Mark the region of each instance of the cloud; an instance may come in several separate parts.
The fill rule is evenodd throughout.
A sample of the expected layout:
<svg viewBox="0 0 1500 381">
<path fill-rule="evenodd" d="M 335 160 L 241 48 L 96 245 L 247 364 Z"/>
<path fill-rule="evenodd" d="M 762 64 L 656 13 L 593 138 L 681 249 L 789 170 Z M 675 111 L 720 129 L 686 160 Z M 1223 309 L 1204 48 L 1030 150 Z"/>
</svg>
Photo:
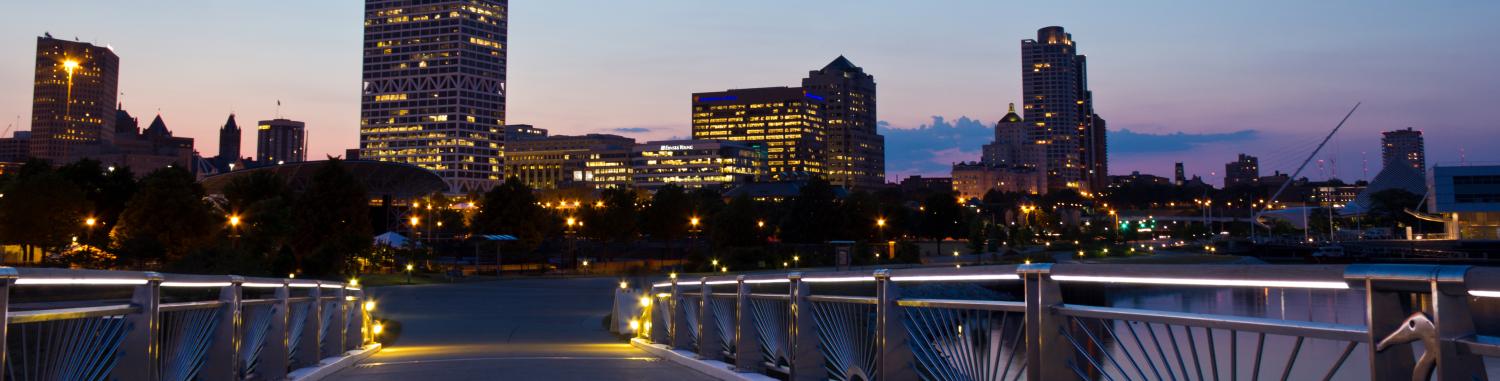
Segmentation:
<svg viewBox="0 0 1500 381">
<path fill-rule="evenodd" d="M 652 128 L 640 127 L 624 127 L 622 128 L 613 128 L 608 131 L 619 133 L 647 133 L 652 131 Z"/>
<path fill-rule="evenodd" d="M 1225 133 L 1190 133 L 1180 132 L 1161 134 L 1135 132 L 1128 129 L 1108 132 L 1108 148 L 1111 155 L 1148 154 L 1182 152 L 1190 151 L 1202 145 L 1213 143 L 1232 142 L 1248 142 L 1256 140 L 1259 136 L 1259 132 L 1254 130 L 1243 130 Z"/>
<path fill-rule="evenodd" d="M 950 122 L 941 116 L 933 116 L 931 124 L 924 124 L 914 128 L 903 128 L 892 126 L 889 122 L 881 121 L 878 125 L 878 130 L 886 139 L 887 179 L 896 180 L 912 175 L 943 177 L 949 176 L 952 162 L 979 160 L 982 146 L 993 140 L 993 130 L 987 123 L 963 116 Z"/>
</svg>

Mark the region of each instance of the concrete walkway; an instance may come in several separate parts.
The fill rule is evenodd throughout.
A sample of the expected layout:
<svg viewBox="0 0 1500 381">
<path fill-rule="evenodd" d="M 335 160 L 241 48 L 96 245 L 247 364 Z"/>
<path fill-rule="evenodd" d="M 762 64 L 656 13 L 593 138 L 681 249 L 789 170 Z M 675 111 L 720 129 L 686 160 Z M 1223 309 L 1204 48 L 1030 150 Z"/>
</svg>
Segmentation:
<svg viewBox="0 0 1500 381">
<path fill-rule="evenodd" d="M 538 380 L 553 381 L 583 379 L 630 380 L 709 380 L 708 376 L 649 355 L 608 333 L 601 322 L 611 307 L 614 278 L 558 279 L 506 280 L 476 283 L 369 288 L 378 305 L 377 316 L 401 322 L 401 333 L 378 354 L 333 376 L 331 380 Z"/>
</svg>

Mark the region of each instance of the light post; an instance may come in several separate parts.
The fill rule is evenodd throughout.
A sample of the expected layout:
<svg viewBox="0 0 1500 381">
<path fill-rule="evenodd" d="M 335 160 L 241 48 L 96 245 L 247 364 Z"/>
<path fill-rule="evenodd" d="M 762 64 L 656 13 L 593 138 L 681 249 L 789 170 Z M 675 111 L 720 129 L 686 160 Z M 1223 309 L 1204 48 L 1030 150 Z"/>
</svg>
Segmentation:
<svg viewBox="0 0 1500 381">
<path fill-rule="evenodd" d="M 1123 235 L 1120 227 L 1118 214 L 1116 210 L 1110 209 L 1108 214 L 1113 217 L 1113 221 L 1114 221 L 1112 226 L 1114 231 L 1117 238 Z"/>
<path fill-rule="evenodd" d="M 565 234 L 568 236 L 569 250 L 571 257 L 570 264 L 574 265 L 574 271 L 578 270 L 577 264 L 578 260 L 576 250 L 576 239 L 577 227 L 581 225 L 581 222 L 574 217 L 568 217 L 565 222 L 566 226 Z"/>
<path fill-rule="evenodd" d="M 92 217 L 85 218 L 86 232 L 86 241 L 91 242 L 91 237 L 92 231 L 97 222 L 96 218 Z"/>
<path fill-rule="evenodd" d="M 409 225 L 412 237 L 410 238 L 411 246 L 411 251 L 408 256 L 408 262 L 406 266 L 408 274 L 408 284 L 410 284 L 411 272 L 413 268 L 412 264 L 415 259 L 415 254 L 418 242 L 417 239 L 417 230 L 420 223 L 420 218 L 415 216 L 409 217 Z"/>
<path fill-rule="evenodd" d="M 690 246 L 688 250 L 694 249 L 698 244 L 699 233 L 701 232 L 700 225 L 700 218 L 695 215 L 690 218 L 690 227 L 689 232 L 691 236 L 689 244 Z"/>
<path fill-rule="evenodd" d="M 237 248 L 238 233 L 237 228 L 241 222 L 241 218 L 237 215 L 230 215 L 228 221 L 231 229 L 231 233 L 230 235 L 232 243 L 232 247 Z"/>
</svg>

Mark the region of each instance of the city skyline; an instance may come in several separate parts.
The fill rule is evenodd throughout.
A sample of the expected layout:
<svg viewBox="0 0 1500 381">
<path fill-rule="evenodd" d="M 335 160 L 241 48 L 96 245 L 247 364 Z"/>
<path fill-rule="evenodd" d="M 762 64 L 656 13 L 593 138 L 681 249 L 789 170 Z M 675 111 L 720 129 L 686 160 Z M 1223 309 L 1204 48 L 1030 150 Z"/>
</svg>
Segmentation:
<svg viewBox="0 0 1500 381">
<path fill-rule="evenodd" d="M 688 136 L 690 123 L 681 112 L 686 94 L 701 90 L 752 87 L 789 82 L 785 78 L 843 53 L 881 79 L 880 119 L 888 142 L 888 180 L 916 173 L 943 177 L 950 162 L 975 160 L 985 139 L 966 139 L 964 126 L 945 134 L 911 132 L 937 115 L 958 123 L 963 116 L 980 122 L 984 138 L 1011 102 L 1020 102 L 1019 42 L 1048 24 L 1064 26 L 1085 45 L 1098 112 L 1110 117 L 1112 175 L 1138 171 L 1168 176 L 1175 161 L 1187 162 L 1187 171 L 1213 183 L 1224 174 L 1214 169 L 1241 152 L 1265 158 L 1262 173 L 1296 169 L 1278 161 L 1328 129 L 1355 100 L 1367 103 L 1319 159 L 1337 159 L 1339 177 L 1356 180 L 1379 172 L 1379 132 L 1409 127 L 1425 131 L 1431 164 L 1459 161 L 1459 149 L 1467 149 L 1467 161 L 1500 161 L 1500 155 L 1463 142 L 1483 140 L 1494 127 L 1481 105 L 1500 79 L 1487 68 L 1500 61 L 1492 50 L 1468 49 L 1464 39 L 1438 37 L 1493 34 L 1498 27 L 1481 22 L 1487 4 L 1412 9 L 1384 3 L 1352 7 L 1328 3 L 1299 8 L 1220 6 L 1213 9 L 1099 6 L 1063 17 L 1035 8 L 1015 8 L 1014 24 L 997 27 L 975 24 L 985 12 L 1012 8 L 964 3 L 949 7 L 953 21 L 900 33 L 877 31 L 891 21 L 925 20 L 933 24 L 936 12 L 883 3 L 854 10 L 862 17 L 810 26 L 797 23 L 813 19 L 799 14 L 777 31 L 749 29 L 756 14 L 774 11 L 775 6 L 688 4 L 664 8 L 682 16 L 645 29 L 638 42 L 585 39 L 642 11 L 607 3 L 579 13 L 567 3 L 513 3 L 511 84 L 507 123 L 528 123 L 560 134 L 615 133 L 646 141 Z M 23 20 L 0 28 L 0 51 L 13 52 L 0 65 L 0 121 L 30 114 L 30 58 L 36 36 L 45 33 L 111 45 L 121 57 L 121 100 L 127 109 L 146 118 L 159 107 L 178 136 L 194 137 L 205 156 L 217 151 L 213 137 L 230 111 L 250 120 L 270 119 L 281 100 L 281 116 L 309 122 L 310 157 L 339 154 L 357 145 L 361 3 L 343 1 L 331 4 L 92 4 L 120 11 L 65 16 L 54 5 L 20 5 Z M 131 28 L 133 14 L 222 11 L 231 23 L 280 15 L 276 29 L 210 28 L 181 42 L 166 36 L 205 21 L 180 19 L 167 24 L 178 28 Z M 711 49 L 695 56 L 659 48 L 721 40 L 750 43 L 839 27 L 871 32 L 869 36 L 815 38 L 785 45 L 785 54 L 757 54 L 766 48 Z M 1153 26 L 1126 28 L 1119 19 Z M 598 112 L 577 113 L 579 102 Z M 919 149 L 901 149 L 900 143 L 921 144 Z M 1317 178 L 1319 171 L 1311 167 L 1304 175 Z M 1025 14 L 1049 14 L 1031 21 Z"/>
</svg>

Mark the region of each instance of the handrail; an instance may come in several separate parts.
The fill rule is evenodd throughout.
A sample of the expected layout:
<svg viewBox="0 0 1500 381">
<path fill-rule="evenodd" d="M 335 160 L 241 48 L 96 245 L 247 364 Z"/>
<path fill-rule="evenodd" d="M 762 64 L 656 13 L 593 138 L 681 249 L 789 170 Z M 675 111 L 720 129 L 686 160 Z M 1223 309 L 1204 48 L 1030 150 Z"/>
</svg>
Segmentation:
<svg viewBox="0 0 1500 381">
<path fill-rule="evenodd" d="M 44 322 L 50 321 L 89 318 L 130 314 L 139 311 L 139 307 L 128 305 L 112 305 L 108 306 L 82 307 L 42 310 L 20 311 L 9 312 L 8 324 L 20 324 Z"/>
<path fill-rule="evenodd" d="M 1370 355 L 1371 372 L 1383 375 L 1422 371 L 1410 362 L 1411 352 L 1382 350 L 1388 341 L 1403 340 L 1450 346 L 1458 350 L 1427 349 L 1425 356 L 1437 356 L 1441 374 L 1467 376 L 1484 372 L 1480 356 L 1500 357 L 1500 337 L 1475 335 L 1468 306 L 1476 298 L 1500 298 L 1500 268 L 1440 265 L 1172 265 L 1030 264 L 853 271 L 825 271 L 706 276 L 658 283 L 649 291 L 662 299 L 654 307 L 636 310 L 644 322 L 657 321 L 659 329 L 636 330 L 644 338 L 678 348 L 694 346 L 700 359 L 731 361 L 738 371 L 781 373 L 793 380 L 864 378 L 912 381 L 918 362 L 928 371 L 942 371 L 974 358 L 993 358 L 1002 351 L 1027 354 L 1019 366 L 1029 380 L 1066 379 L 1097 373 L 1128 359 L 1115 358 L 1105 346 L 1127 334 L 1142 355 L 1165 358 L 1167 349 L 1178 357 L 1175 368 L 1185 372 L 1182 356 L 1190 353 L 1196 363 L 1203 339 L 1212 358 L 1215 338 L 1227 332 L 1231 358 L 1240 332 L 1258 336 L 1254 356 L 1258 373 L 1267 335 L 1293 337 L 1288 357 L 1295 360 L 1305 338 L 1342 342 L 1342 352 L 1325 375 L 1334 375 L 1358 346 Z M 1231 289 L 1331 290 L 1342 295 L 1362 295 L 1366 301 L 1365 324 L 1358 325 L 1207 313 L 1183 312 L 1069 303 L 1081 293 L 1067 290 L 1109 287 L 1121 285 L 1181 290 L 1210 288 Z M 1022 300 L 976 300 L 902 297 L 902 285 L 924 284 L 999 285 Z M 823 295 L 827 284 L 848 284 L 876 295 Z M 878 374 L 857 374 L 870 368 L 849 370 L 823 362 L 835 360 L 873 365 Z M 812 303 L 872 304 L 874 310 L 831 307 Z M 989 330 L 988 339 L 970 338 L 969 330 Z M 1290 359 L 1280 371 L 1283 380 L 1294 374 Z M 707 309 L 707 298 L 721 298 L 715 307 Z M 763 300 L 787 301 L 786 305 L 754 302 Z M 1007 373 L 1004 379 L 1019 378 L 1022 373 Z M 992 335 L 1011 335 L 1015 338 L 994 339 Z M 1146 335 L 1136 336 L 1143 322 Z M 735 284 L 734 289 L 708 287 Z"/>
<path fill-rule="evenodd" d="M 1066 316 L 1101 319 L 1137 321 L 1256 332 L 1270 334 L 1348 341 L 1361 341 L 1367 339 L 1368 330 L 1363 326 L 1304 321 L 1293 321 L 1276 319 L 1220 315 L 1125 308 L 1102 307 L 1078 305 L 1062 305 L 1053 309 Z"/>
<path fill-rule="evenodd" d="M 338 356 L 371 342 L 379 329 L 362 302 L 366 295 L 356 284 L 321 280 L 248 277 L 229 275 L 165 274 L 157 272 L 0 267 L 0 314 L 8 325 L 56 322 L 65 323 L 30 325 L 14 330 L 0 328 L 0 358 L 9 358 L 7 353 L 24 353 L 28 361 L 0 364 L 0 374 L 25 374 L 47 378 L 48 370 L 32 369 L 46 362 L 79 361 L 96 364 L 113 364 L 103 376 L 112 379 L 158 379 L 181 369 L 168 367 L 182 360 L 200 366 L 193 375 L 202 380 L 229 380 L 251 372 L 268 379 L 284 379 L 294 366 L 316 366 L 327 356 Z M 53 287 L 104 287 L 112 290 L 92 299 L 37 303 L 12 303 L 11 288 L 49 288 Z M 218 298 L 166 303 L 163 297 L 164 289 L 217 290 Z M 172 336 L 210 339 L 186 344 Z M 21 333 L 23 340 L 10 340 L 12 330 Z M 306 303 L 305 307 L 285 308 L 292 303 Z M 48 339 L 27 340 L 25 334 Z M 128 298 L 115 290 L 130 290 Z M 245 299 L 245 295 L 260 295 L 258 299 Z M 273 308 L 248 309 L 255 306 L 277 306 Z M 58 359 L 42 359 L 37 356 L 52 356 Z"/>
</svg>

